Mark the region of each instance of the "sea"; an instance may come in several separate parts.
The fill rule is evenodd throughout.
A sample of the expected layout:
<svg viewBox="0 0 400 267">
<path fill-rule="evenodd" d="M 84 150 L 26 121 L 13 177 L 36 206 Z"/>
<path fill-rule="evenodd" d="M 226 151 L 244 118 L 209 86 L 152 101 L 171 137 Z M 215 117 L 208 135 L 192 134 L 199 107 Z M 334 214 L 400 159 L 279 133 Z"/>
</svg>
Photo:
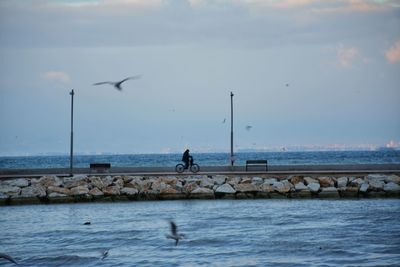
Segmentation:
<svg viewBox="0 0 400 267">
<path fill-rule="evenodd" d="M 0 206 L 0 252 L 10 255 L 22 266 L 217 266 L 382 266 L 400 266 L 400 199 L 379 199 L 329 200 L 309 199 L 305 200 L 287 199 L 247 200 L 194 200 L 79 203 L 44 205 Z M 249 152 L 236 154 L 236 164 L 241 165 L 248 159 L 268 159 L 272 165 L 357 164 L 400 163 L 400 151 L 321 151 L 317 152 Z M 74 155 L 75 166 L 87 167 L 90 162 L 109 162 L 114 166 L 173 166 L 182 159 L 180 154 L 138 154 L 132 155 Z M 15 168 L 52 168 L 69 166 L 69 156 L 31 156 L 27 157 L 0 157 L 0 169 Z M 229 165 L 229 153 L 193 153 L 195 161 L 202 165 Z M 170 219 L 178 225 L 178 232 L 186 236 L 177 244 L 166 236 L 170 231 Z M 0 266 L 16 266 L 6 260 L 0 258 Z M 103 257 L 105 250 L 108 256 Z"/>
<path fill-rule="evenodd" d="M 245 152 L 235 153 L 235 165 L 245 165 L 245 161 L 249 159 L 267 159 L 270 165 L 314 165 L 337 164 L 400 164 L 400 150 L 378 150 L 376 151 L 317 151 L 295 152 Z M 97 162 L 110 163 L 114 167 L 169 167 L 174 166 L 181 161 L 182 154 L 120 154 L 98 155 L 73 155 L 73 161 L 74 167 L 88 167 L 90 163 Z M 4 156 L 0 157 L 0 169 L 21 169 L 44 168 L 68 168 L 70 165 L 70 155 L 48 156 L 39 155 L 41 156 L 18 156 L 10 157 Z M 230 165 L 230 153 L 197 153 L 193 152 L 194 162 L 202 166 L 223 166 Z"/>
<path fill-rule="evenodd" d="M 195 200 L 91 203 L 44 205 L 0 206 L 0 252 L 9 254 L 22 266 L 94 266 L 248 266 L 400 266 L 400 199 L 326 200 L 308 199 L 310 200 L 266 199 L 262 200 Z M 185 235 L 176 247 L 175 241 L 165 237 L 170 231 L 169 220 L 173 220 L 177 226 L 178 232 Z M 0 266 L 16 266 L 4 259 L 0 259 Z M 108 256 L 103 258 L 104 251 L 108 251 Z M 83 225 L 90 220 L 91 225 Z"/>
</svg>

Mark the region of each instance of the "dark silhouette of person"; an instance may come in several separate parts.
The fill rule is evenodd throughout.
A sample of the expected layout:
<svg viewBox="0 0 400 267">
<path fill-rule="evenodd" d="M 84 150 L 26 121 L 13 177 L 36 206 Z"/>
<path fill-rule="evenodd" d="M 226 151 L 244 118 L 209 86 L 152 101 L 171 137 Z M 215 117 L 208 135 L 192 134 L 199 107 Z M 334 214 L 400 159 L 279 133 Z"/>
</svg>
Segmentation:
<svg viewBox="0 0 400 267">
<path fill-rule="evenodd" d="M 185 169 L 188 169 L 189 165 L 192 165 L 193 163 L 193 158 L 189 153 L 189 149 L 186 149 L 182 156 L 182 160 L 185 164 Z"/>
</svg>

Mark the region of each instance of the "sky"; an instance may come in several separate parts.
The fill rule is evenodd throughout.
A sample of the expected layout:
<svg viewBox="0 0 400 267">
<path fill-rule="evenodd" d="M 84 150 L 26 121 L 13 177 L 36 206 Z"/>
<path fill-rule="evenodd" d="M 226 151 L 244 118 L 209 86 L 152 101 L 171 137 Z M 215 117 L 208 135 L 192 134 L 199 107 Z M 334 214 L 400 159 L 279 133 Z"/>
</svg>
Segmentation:
<svg viewBox="0 0 400 267">
<path fill-rule="evenodd" d="M 400 137 L 400 1 L 388 0 L 229 0 L 23 0 L 1 0 L 0 6 L 0 155 L 6 156 L 50 153 L 69 154 L 71 97 L 69 92 L 74 88 L 74 153 L 155 153 L 180 152 L 189 147 L 192 153 L 212 151 L 230 151 L 230 92 L 234 92 L 234 149 L 259 148 L 357 146 L 382 146 L 388 143 L 398 147 Z M 141 74 L 141 79 L 125 81 L 120 92 L 108 84 L 95 86 L 96 82 L 115 81 Z"/>
</svg>

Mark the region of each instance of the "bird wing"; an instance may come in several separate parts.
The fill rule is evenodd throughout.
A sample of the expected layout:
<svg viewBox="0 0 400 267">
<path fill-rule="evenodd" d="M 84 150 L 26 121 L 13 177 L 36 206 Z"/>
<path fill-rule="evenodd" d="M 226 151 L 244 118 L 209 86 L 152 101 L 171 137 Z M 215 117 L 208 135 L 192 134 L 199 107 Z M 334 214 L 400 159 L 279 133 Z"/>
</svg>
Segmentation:
<svg viewBox="0 0 400 267">
<path fill-rule="evenodd" d="M 176 236 L 177 234 L 177 228 L 176 224 L 172 221 L 170 221 L 171 229 L 171 231 L 172 235 Z"/>
<path fill-rule="evenodd" d="M 132 76 L 125 79 L 125 80 L 130 79 L 134 79 L 132 80 L 137 79 L 141 78 L 141 75 L 134 75 L 136 76 Z"/>
<path fill-rule="evenodd" d="M 2 253 L 0 253 L 0 258 L 3 258 L 10 261 L 11 262 L 12 262 L 17 265 L 19 265 L 12 257 L 6 254 Z"/>
<path fill-rule="evenodd" d="M 106 81 L 108 82 L 101 82 L 95 83 L 92 85 L 96 85 L 109 84 L 115 84 L 112 82 Z"/>
</svg>

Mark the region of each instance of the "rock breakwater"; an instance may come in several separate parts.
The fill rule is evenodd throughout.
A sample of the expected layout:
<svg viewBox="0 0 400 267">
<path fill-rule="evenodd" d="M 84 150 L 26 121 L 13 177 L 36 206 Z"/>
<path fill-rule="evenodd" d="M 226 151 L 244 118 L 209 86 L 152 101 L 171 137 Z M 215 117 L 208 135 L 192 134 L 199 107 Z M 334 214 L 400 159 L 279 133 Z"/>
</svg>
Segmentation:
<svg viewBox="0 0 400 267">
<path fill-rule="evenodd" d="M 224 199 L 285 198 L 366 198 L 400 197 L 400 177 L 396 175 L 372 174 L 364 176 L 302 176 L 298 175 L 286 176 L 272 176 L 267 174 L 256 176 L 219 175 L 158 176 L 97 176 L 77 175 L 70 177 L 44 176 L 40 178 L 25 178 L 11 179 L 0 181 L 0 205 L 46 203 L 60 203 L 102 201 L 138 200 L 206 199 Z"/>
</svg>

